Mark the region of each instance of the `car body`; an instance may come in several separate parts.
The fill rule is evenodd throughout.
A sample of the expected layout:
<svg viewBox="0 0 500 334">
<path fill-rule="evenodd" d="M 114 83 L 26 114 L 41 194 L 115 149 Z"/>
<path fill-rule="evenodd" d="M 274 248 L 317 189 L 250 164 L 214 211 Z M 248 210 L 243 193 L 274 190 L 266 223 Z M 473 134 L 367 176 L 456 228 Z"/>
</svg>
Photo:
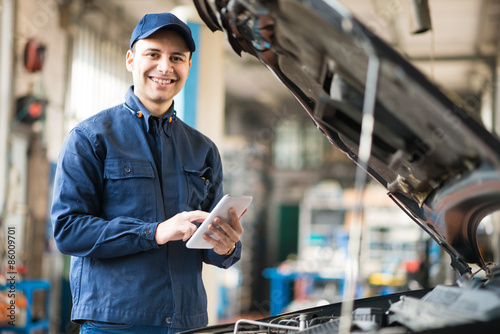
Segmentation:
<svg viewBox="0 0 500 334">
<path fill-rule="evenodd" d="M 476 265 L 485 271 L 487 277 L 481 288 L 494 280 L 490 270 L 478 247 L 477 230 L 482 219 L 500 208 L 500 141 L 482 125 L 477 115 L 452 100 L 408 61 L 365 27 L 339 2 L 332 0 L 194 0 L 201 17 L 210 29 L 224 31 L 227 40 L 237 54 L 246 52 L 254 56 L 276 76 L 295 97 L 320 131 L 325 135 L 332 144 L 349 156 L 359 169 L 382 185 L 396 204 L 405 212 L 450 255 L 451 265 L 462 278 L 463 284 L 469 287 L 477 283 L 472 277 L 471 265 Z M 332 313 L 339 305 L 330 305 L 330 309 L 323 308 L 311 310 L 315 314 Z M 405 295 L 433 299 L 427 295 L 432 291 L 413 291 Z M 400 300 L 401 295 L 375 297 L 386 302 Z M 492 301 L 492 309 L 498 310 L 500 305 Z M 215 328 L 212 333 L 226 333 Z M 355 306 L 364 305 L 362 301 L 356 301 Z M 499 318 L 495 314 L 487 320 Z M 414 330 L 425 331 L 417 326 Z"/>
</svg>

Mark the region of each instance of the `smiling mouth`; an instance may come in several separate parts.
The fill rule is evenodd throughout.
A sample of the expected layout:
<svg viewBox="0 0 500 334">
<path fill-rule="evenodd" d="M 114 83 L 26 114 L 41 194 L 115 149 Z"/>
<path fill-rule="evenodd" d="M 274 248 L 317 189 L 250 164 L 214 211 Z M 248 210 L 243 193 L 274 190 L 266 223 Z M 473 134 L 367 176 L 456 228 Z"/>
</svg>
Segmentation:
<svg viewBox="0 0 500 334">
<path fill-rule="evenodd" d="M 170 79 L 164 79 L 153 77 L 151 77 L 151 80 L 157 83 L 162 85 L 166 85 L 174 82 L 176 80 Z"/>
</svg>

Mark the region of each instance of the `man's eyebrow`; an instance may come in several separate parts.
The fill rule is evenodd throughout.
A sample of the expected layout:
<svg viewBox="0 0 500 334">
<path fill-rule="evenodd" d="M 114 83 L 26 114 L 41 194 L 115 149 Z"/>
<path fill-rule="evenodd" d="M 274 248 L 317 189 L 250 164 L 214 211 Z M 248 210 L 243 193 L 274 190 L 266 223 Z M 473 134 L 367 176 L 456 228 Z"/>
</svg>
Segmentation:
<svg viewBox="0 0 500 334">
<path fill-rule="evenodd" d="M 144 52 L 152 52 L 150 51 L 157 52 L 161 52 L 161 50 L 156 48 L 147 48 L 142 51 Z"/>
<path fill-rule="evenodd" d="M 175 55 L 186 57 L 188 56 L 187 54 L 189 51 L 184 52 L 180 51 L 175 51 L 170 54 Z M 144 53 L 151 52 L 163 52 L 160 49 L 156 48 L 147 48 L 143 50 Z"/>
<path fill-rule="evenodd" d="M 182 52 L 178 51 L 176 52 L 172 52 L 172 55 L 176 55 L 180 56 L 187 57 L 187 54 L 185 54 L 189 52 L 188 51 L 186 52 Z"/>
</svg>

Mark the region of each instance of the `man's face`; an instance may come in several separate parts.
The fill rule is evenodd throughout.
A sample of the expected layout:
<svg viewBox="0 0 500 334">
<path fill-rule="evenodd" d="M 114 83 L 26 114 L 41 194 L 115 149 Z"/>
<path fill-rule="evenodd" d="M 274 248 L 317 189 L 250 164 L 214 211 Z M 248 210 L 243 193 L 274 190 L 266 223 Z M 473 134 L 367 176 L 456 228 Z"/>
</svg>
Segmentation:
<svg viewBox="0 0 500 334">
<path fill-rule="evenodd" d="M 188 76 L 191 64 L 190 55 L 190 51 L 184 39 L 175 31 L 162 29 L 145 39 L 138 40 L 134 45 L 134 52 L 129 50 L 127 53 L 126 64 L 128 71 L 133 72 L 134 92 L 141 102 L 154 116 L 161 117 L 167 111 L 171 104 L 175 95 L 179 93 L 183 87 Z"/>
</svg>

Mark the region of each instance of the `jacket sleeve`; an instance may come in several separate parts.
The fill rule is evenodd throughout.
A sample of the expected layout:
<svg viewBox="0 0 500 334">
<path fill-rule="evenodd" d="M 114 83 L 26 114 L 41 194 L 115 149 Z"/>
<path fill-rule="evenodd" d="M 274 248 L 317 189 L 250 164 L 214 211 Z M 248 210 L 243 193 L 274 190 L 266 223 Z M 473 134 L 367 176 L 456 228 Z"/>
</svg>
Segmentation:
<svg viewBox="0 0 500 334">
<path fill-rule="evenodd" d="M 62 148 L 58 162 L 55 176 L 51 218 L 53 224 L 54 236 L 58 248 L 62 253 L 82 257 L 109 258 L 123 256 L 159 247 L 154 238 L 158 223 L 147 223 L 139 219 L 121 216 L 108 220 L 100 216 L 103 197 L 103 184 L 104 162 L 99 153 L 99 145 L 94 141 L 90 140 L 83 130 L 76 129 L 69 134 Z"/>
<path fill-rule="evenodd" d="M 239 261 L 241 257 L 242 245 L 241 241 L 236 242 L 236 247 L 234 251 L 230 256 L 220 255 L 214 252 L 213 249 L 206 251 L 204 262 L 208 264 L 211 264 L 221 268 L 226 269 L 230 267 L 234 264 Z"/>
</svg>

